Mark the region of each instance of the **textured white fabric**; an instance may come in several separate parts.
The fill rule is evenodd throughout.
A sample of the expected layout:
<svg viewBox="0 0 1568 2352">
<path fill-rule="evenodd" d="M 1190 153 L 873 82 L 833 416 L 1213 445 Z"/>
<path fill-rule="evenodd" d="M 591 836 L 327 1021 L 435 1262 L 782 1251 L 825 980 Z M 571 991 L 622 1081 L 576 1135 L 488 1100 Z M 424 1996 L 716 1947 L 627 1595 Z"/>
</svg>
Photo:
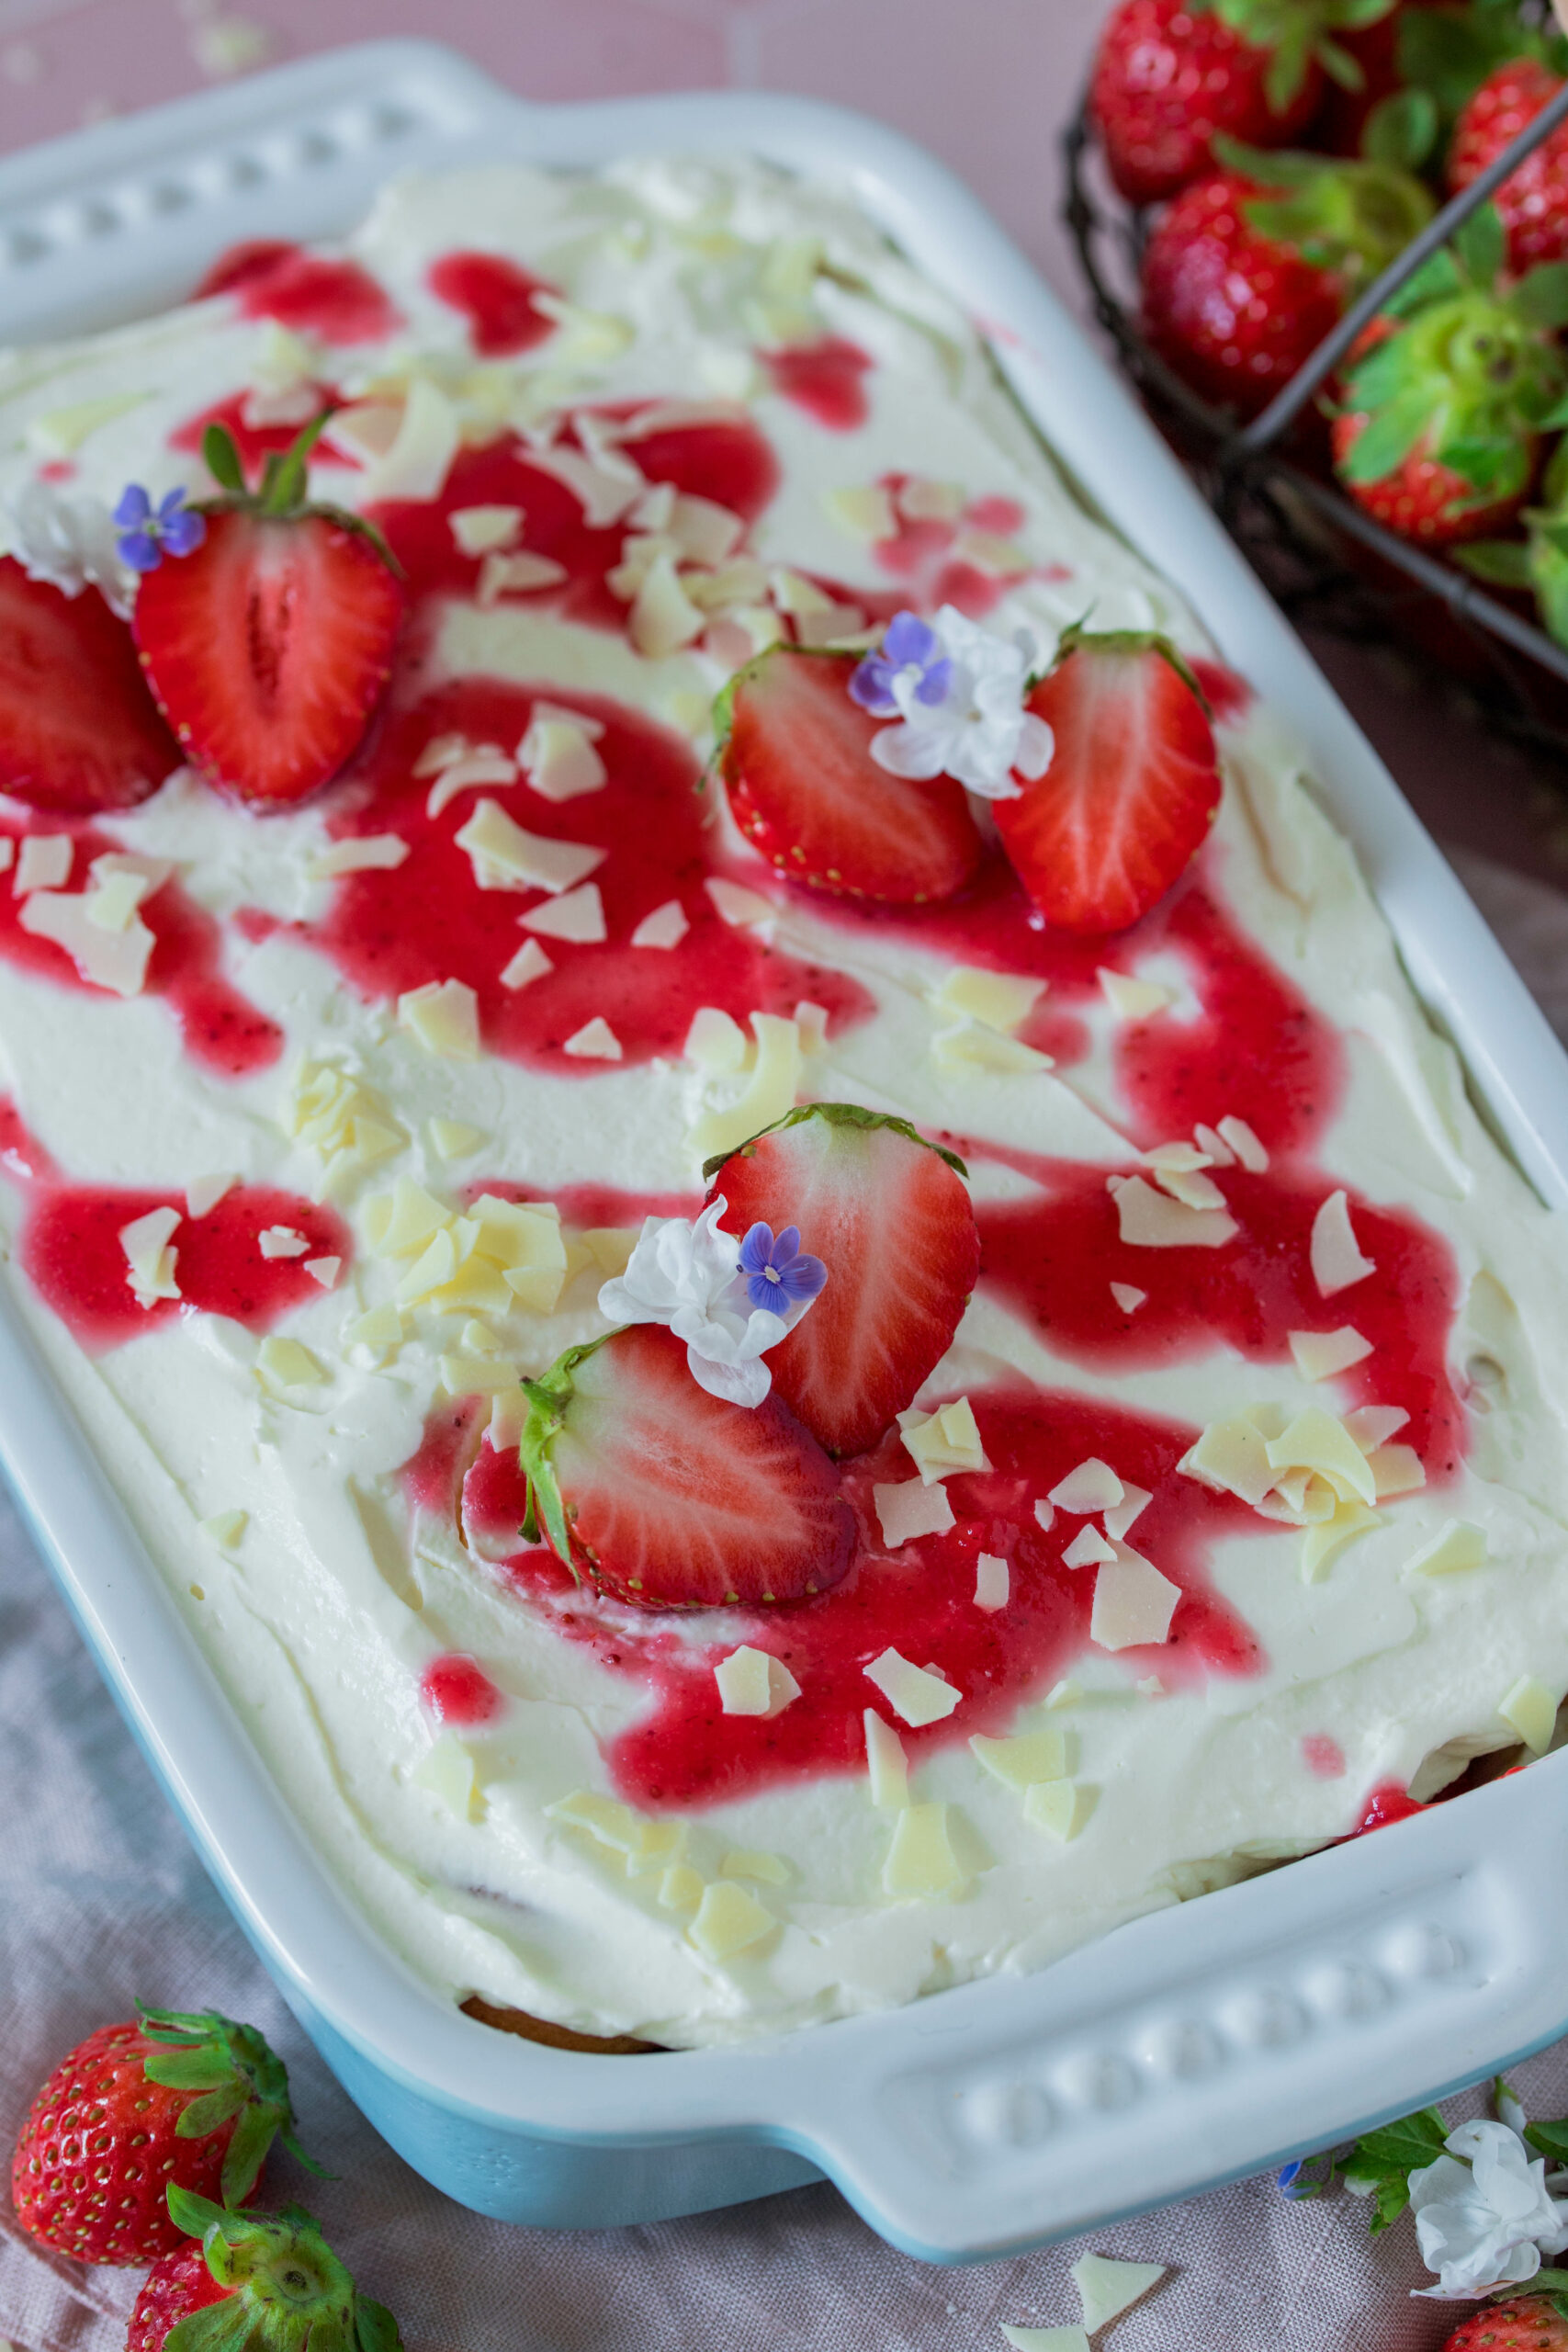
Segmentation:
<svg viewBox="0 0 1568 2352">
<path fill-rule="evenodd" d="M 1372 2243 L 1363 2204 L 1342 2194 L 1293 2206 L 1257 2179 L 1027 2257 L 950 2272 L 925 2267 L 882 2245 L 826 2185 L 681 2222 L 602 2233 L 513 2231 L 469 2215 L 424 2185 L 369 2132 L 304 2041 L 206 1880 L 121 1724 L 36 1554 L 0 1493 L 0 2334 L 24 2352 L 118 2352 L 141 2274 L 90 2269 L 41 2253 L 17 2230 L 9 2203 L 8 2154 L 28 2100 L 53 2061 L 95 2026 L 131 2014 L 135 1996 L 179 2008 L 212 2006 L 262 2026 L 289 2065 L 305 2143 L 341 2177 L 319 2184 L 278 2158 L 268 2174 L 275 2194 L 309 2203 L 365 2288 L 397 2311 L 410 2352 L 1000 2352 L 999 2323 L 1066 2324 L 1079 2317 L 1069 2266 L 1085 2250 L 1167 2264 L 1172 2273 L 1102 2339 L 1105 2352 L 1436 2352 L 1461 2310 L 1408 2300 L 1410 2289 L 1428 2283 L 1408 2220 Z M 1516 2071 L 1529 2112 L 1568 2113 L 1568 2043 Z M 1494 920 L 1519 895 L 1518 880 L 1466 862 L 1468 880 L 1495 880 Z M 1559 899 L 1556 970 L 1568 969 L 1568 914 Z M 1541 966 L 1538 891 L 1526 967 Z M 1450 2107 L 1451 2120 L 1481 2109 L 1475 2096 Z"/>
</svg>

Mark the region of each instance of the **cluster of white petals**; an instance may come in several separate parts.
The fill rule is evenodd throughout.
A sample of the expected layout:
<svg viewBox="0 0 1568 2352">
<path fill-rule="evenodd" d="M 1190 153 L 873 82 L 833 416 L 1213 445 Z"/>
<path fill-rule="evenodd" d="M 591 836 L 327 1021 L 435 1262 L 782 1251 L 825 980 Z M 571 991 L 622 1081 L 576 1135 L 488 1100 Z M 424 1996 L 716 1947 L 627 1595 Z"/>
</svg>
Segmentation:
<svg viewBox="0 0 1568 2352">
<path fill-rule="evenodd" d="M 889 676 L 886 686 L 900 714 L 900 723 L 882 729 L 871 741 L 872 757 L 886 770 L 907 780 L 929 780 L 946 774 L 978 796 L 995 799 L 1019 797 L 1018 774 L 1033 780 L 1046 772 L 1055 748 L 1051 727 L 1022 707 L 1037 649 L 1025 630 L 1008 639 L 986 629 L 950 605 L 943 605 L 930 625 L 951 672 L 940 703 L 921 699 L 922 672 L 911 665 Z"/>
<path fill-rule="evenodd" d="M 1529 2159 L 1527 2144 L 1506 2123 L 1482 2120 L 1462 2124 L 1448 2136 L 1445 2154 L 1408 2176 L 1420 2252 L 1439 2283 L 1417 2292 L 1438 2299 L 1475 2299 L 1499 2285 L 1526 2283 L 1540 2269 L 1542 2257 L 1568 2250 L 1568 2203 L 1551 2197 L 1545 2187 L 1545 2159 Z"/>
<path fill-rule="evenodd" d="M 30 577 L 55 586 L 72 598 L 89 585 L 96 586 L 116 614 L 125 619 L 131 609 L 135 577 L 120 560 L 116 523 L 105 502 L 90 495 L 66 496 L 55 484 L 34 479 L 12 500 L 3 537 L 9 541 L 9 549 Z"/>
<path fill-rule="evenodd" d="M 624 1274 L 603 1284 L 597 1300 L 602 1313 L 617 1324 L 660 1323 L 687 1343 L 688 1368 L 701 1387 L 723 1400 L 754 1409 L 769 1394 L 772 1375 L 761 1356 L 785 1336 L 813 1302 L 793 1300 L 785 1316 L 750 1306 L 740 1262 L 740 1240 L 718 1228 L 728 1204 L 720 1194 L 694 1219 L 648 1217 Z"/>
</svg>

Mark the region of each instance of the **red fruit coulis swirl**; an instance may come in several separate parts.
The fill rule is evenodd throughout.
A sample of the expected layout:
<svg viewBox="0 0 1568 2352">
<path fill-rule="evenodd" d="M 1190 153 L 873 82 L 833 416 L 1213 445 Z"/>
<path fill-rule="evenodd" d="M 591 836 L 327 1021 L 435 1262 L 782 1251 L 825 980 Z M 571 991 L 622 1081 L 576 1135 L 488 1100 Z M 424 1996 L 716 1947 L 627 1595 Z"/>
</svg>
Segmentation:
<svg viewBox="0 0 1568 2352">
<path fill-rule="evenodd" d="M 266 1331 L 291 1310 L 321 1296 L 321 1286 L 305 1268 L 310 1258 L 338 1257 L 346 1266 L 353 1255 L 352 1236 L 335 1212 L 281 1188 L 235 1184 L 203 1217 L 189 1216 L 182 1190 L 80 1184 L 68 1179 L 27 1129 L 10 1100 L 0 1096 L 0 1175 L 25 1188 L 26 1204 L 15 1255 L 35 1290 L 89 1353 L 101 1353 L 187 1313 L 221 1315 L 254 1331 Z M 181 1220 L 172 1236 L 180 1295 L 142 1306 L 130 1289 L 121 1229 L 152 1210 L 177 1209 Z M 308 1244 L 295 1257 L 263 1256 L 260 1235 L 273 1227 L 287 1227 Z"/>
<path fill-rule="evenodd" d="M 245 999 L 223 973 L 223 927 L 171 877 L 143 901 L 138 912 L 155 936 L 141 996 L 164 1001 L 178 1023 L 186 1053 L 212 1075 L 231 1079 L 245 1078 L 276 1063 L 283 1050 L 283 1030 Z M 118 1001 L 81 977 L 72 957 L 57 943 L 24 929 L 19 919 L 25 901 L 7 888 L 7 877 L 0 874 L 0 958 L 66 989 L 85 991 L 109 1004 Z M 12 842 L 14 858 L 26 833 L 69 834 L 73 842 L 73 869 L 63 888 L 81 890 L 93 858 L 121 846 L 84 820 L 40 813 L 26 820 L 0 815 L 0 840 Z"/>
<path fill-rule="evenodd" d="M 498 627 L 514 611 L 624 634 L 628 606 L 610 585 L 628 524 L 589 525 L 579 495 L 524 440 L 509 434 L 458 453 L 440 498 L 375 512 L 410 582 L 411 628 L 387 713 L 325 808 L 335 835 L 397 832 L 411 847 L 401 865 L 343 877 L 321 919 L 293 927 L 367 1001 L 452 978 L 475 989 L 486 1047 L 535 1068 L 590 1079 L 605 1066 L 565 1054 L 566 1040 L 597 1015 L 610 1023 L 627 1064 L 678 1054 L 696 1007 L 787 1012 L 813 999 L 837 1032 L 870 1017 L 873 1001 L 849 971 L 800 960 L 722 921 L 703 885 L 728 872 L 784 902 L 790 885 L 729 858 L 685 739 L 607 696 L 479 675 L 433 680 L 433 659 L 449 601 L 475 597 L 485 570 L 453 537 L 452 513 L 482 504 L 520 510 L 518 548 L 559 568 L 546 586 L 496 590 Z M 1102 1169 L 1021 1152 L 978 1135 L 952 1139 L 975 1160 L 1004 1163 L 1034 1189 L 981 1205 L 982 1288 L 1007 1302 L 1062 1360 L 1112 1375 L 1233 1351 L 1259 1364 L 1285 1359 L 1288 1330 L 1355 1323 L 1374 1352 L 1325 1392 L 1339 1410 L 1364 1400 L 1403 1406 L 1432 1484 L 1451 1475 L 1462 1453 L 1461 1412 L 1444 1362 L 1458 1283 L 1448 1246 L 1411 1214 L 1351 1197 L 1356 1233 L 1377 1271 L 1339 1299 L 1318 1299 L 1308 1271 L 1311 1220 L 1337 1181 L 1316 1155 L 1344 1081 L 1342 1041 L 1232 918 L 1213 849 L 1134 933 L 1098 943 L 1049 934 L 998 854 L 961 898 L 940 908 L 888 910 L 811 896 L 809 908 L 841 935 L 847 966 L 889 942 L 1049 983 L 1022 1034 L 1068 1074 L 1088 1057 L 1100 966 L 1132 971 L 1156 951 L 1182 963 L 1199 1009 L 1117 1023 L 1111 1114 L 1134 1151 L 1236 1114 L 1269 1148 L 1269 1170 L 1223 1171 L 1240 1234 L 1221 1250 L 1125 1247 Z M 970 1391 L 992 1470 L 948 1479 L 955 1526 L 886 1555 L 870 1492 L 913 1472 L 896 1435 L 843 1473 L 863 1537 L 852 1574 L 829 1595 L 728 1624 L 722 1645 L 670 1619 L 604 1607 L 521 1532 L 526 1504 L 516 1458 L 491 1448 L 476 1401 L 439 1407 L 400 1478 L 412 1507 L 459 1519 L 485 1575 L 646 1695 L 642 1713 L 610 1749 L 616 1786 L 644 1806 L 696 1807 L 863 1764 L 866 1665 L 888 1646 L 948 1675 L 965 1700 L 945 1723 L 900 1733 L 912 1757 L 1011 1722 L 1086 1650 L 1094 1575 L 1062 1565 L 1066 1529 L 1040 1530 L 1032 1502 L 1091 1453 L 1153 1493 L 1130 1539 L 1182 1589 L 1168 1644 L 1122 1655 L 1127 1671 L 1180 1690 L 1266 1663 L 1209 1575 L 1214 1544 L 1261 1522 L 1176 1472 L 1194 1428 L 1071 1392 L 1012 1381 Z M 0 1169 L 29 1187 L 20 1257 L 33 1281 L 90 1346 L 105 1346 L 193 1306 L 263 1325 L 311 1292 L 298 1261 L 262 1261 L 254 1241 L 261 1224 L 295 1225 L 321 1253 L 347 1254 L 332 1214 L 284 1194 L 239 1191 L 176 1235 L 184 1301 L 141 1310 L 126 1292 L 118 1227 L 170 1195 L 73 1187 L 45 1163 L 13 1117 L 0 1126 Z M 222 930 L 253 941 L 281 926 L 254 909 L 220 927 L 169 882 L 142 910 L 157 935 L 147 992 L 168 1000 L 193 1057 L 231 1076 L 276 1060 L 282 1037 L 222 977 Z M 604 941 L 541 940 L 553 969 L 516 990 L 500 981 L 541 895 L 482 888 L 454 837 L 482 790 L 528 831 L 599 847 Z M 644 477 L 729 507 L 750 532 L 775 492 L 779 468 L 754 420 L 644 405 L 615 410 Z M 516 750 L 539 696 L 595 721 L 604 787 L 559 804 L 517 782 L 479 787 L 431 817 L 419 755 L 441 733 Z M 225 283 L 241 308 L 342 344 L 389 333 L 396 314 L 367 273 L 273 249 L 243 258 Z M 1004 499 L 980 495 L 955 522 L 907 520 L 874 552 L 887 589 L 834 591 L 870 612 L 944 598 L 979 614 L 1000 592 L 962 551 L 964 532 L 1008 536 L 1021 519 Z M 483 254 L 452 254 L 434 265 L 433 290 L 466 316 L 478 350 L 527 347 L 543 288 Z M 862 421 L 872 363 L 852 345 L 768 354 L 773 386 L 832 433 Z M 738 1637 L 775 1652 L 796 1676 L 802 1697 L 770 1721 L 722 1715 L 711 1669 Z M 685 1196 L 632 1196 L 588 1181 L 555 1196 L 570 1224 L 618 1225 L 694 1207 Z M 20 930 L 14 899 L 0 896 L 0 955 L 66 988 L 83 985 L 60 949 Z M 636 925 L 674 898 L 690 927 L 673 950 L 632 947 Z M 975 1607 L 976 1558 L 982 1549 L 1010 1561 L 1010 1600 L 994 1614 Z M 1213 663 L 1202 683 L 1222 721 L 1246 707 L 1246 686 Z M 425 1692 L 433 1713 L 458 1721 L 463 1660 L 445 1660 L 450 1690 Z M 82 825 L 74 832 L 79 862 L 110 844 Z M 1112 1280 L 1147 1293 L 1132 1313 L 1112 1298 Z M 1392 1794 L 1367 1799 L 1367 1823 L 1392 1817 Z M 174 437 L 191 447 L 206 414 Z"/>
</svg>

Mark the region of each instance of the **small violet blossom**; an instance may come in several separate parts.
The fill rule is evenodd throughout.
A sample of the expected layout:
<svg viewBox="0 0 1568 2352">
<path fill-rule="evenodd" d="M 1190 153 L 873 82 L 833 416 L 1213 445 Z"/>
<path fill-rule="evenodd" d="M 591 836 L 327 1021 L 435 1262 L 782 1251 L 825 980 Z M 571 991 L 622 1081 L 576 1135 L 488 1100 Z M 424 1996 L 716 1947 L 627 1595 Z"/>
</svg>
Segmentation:
<svg viewBox="0 0 1568 2352">
<path fill-rule="evenodd" d="M 929 780 L 944 774 L 987 799 L 1017 797 L 1021 791 L 1014 771 L 1032 780 L 1046 773 L 1055 750 L 1050 726 L 1023 707 L 1035 648 L 1026 631 L 1006 640 L 945 605 L 929 627 L 911 613 L 900 612 L 889 626 L 881 652 L 869 655 L 856 667 L 849 688 L 855 701 L 879 715 L 897 716 L 899 723 L 881 729 L 871 741 L 872 756 L 886 771 L 908 780 Z"/>
<path fill-rule="evenodd" d="M 118 548 L 122 560 L 140 575 L 157 570 L 165 553 L 175 558 L 186 556 L 201 545 L 207 533 L 204 515 L 184 503 L 186 494 L 183 485 L 171 491 L 154 506 L 145 488 L 133 482 L 125 489 L 112 516 L 119 531 Z"/>
<path fill-rule="evenodd" d="M 933 629 L 910 610 L 900 611 L 888 625 L 881 649 L 866 654 L 851 677 L 850 695 L 863 708 L 875 716 L 895 717 L 899 713 L 893 684 L 903 671 L 914 672 L 914 698 L 922 705 L 934 706 L 943 703 L 951 685 L 953 666 Z"/>
<path fill-rule="evenodd" d="M 817 1296 L 827 1281 L 827 1269 L 821 1261 L 801 1251 L 799 1229 L 792 1226 L 782 1230 L 776 1238 L 768 1224 L 760 1221 L 751 1225 L 739 1248 L 739 1268 L 746 1280 L 746 1292 L 752 1307 L 785 1316 L 796 1304 L 803 1307 Z"/>
<path fill-rule="evenodd" d="M 776 1240 L 766 1225 L 753 1225 L 742 1243 L 718 1227 L 728 1204 L 720 1194 L 694 1219 L 648 1217 L 624 1274 L 603 1284 L 597 1300 L 602 1313 L 618 1324 L 660 1323 L 687 1343 L 688 1366 L 700 1387 L 724 1400 L 754 1409 L 769 1394 L 772 1374 L 760 1358 L 781 1340 L 807 1311 L 827 1277 L 818 1261 L 798 1254 L 798 1232 L 789 1227 Z M 759 1291 L 778 1306 L 756 1305 Z"/>
<path fill-rule="evenodd" d="M 115 524 L 105 503 L 91 495 L 68 496 L 52 481 L 34 478 L 11 502 L 8 515 L 0 521 L 0 546 L 8 536 L 12 552 L 29 577 L 55 587 L 71 599 L 89 586 L 96 586 L 117 616 L 126 619 L 131 610 L 133 578 L 119 558 Z"/>
<path fill-rule="evenodd" d="M 1496 2286 L 1522 2284 L 1537 2275 L 1543 2256 L 1568 2250 L 1568 2204 L 1551 2197 L 1545 2186 L 1545 2159 L 1529 2157 L 1526 2143 L 1506 2123 L 1481 2120 L 1461 2124 L 1447 2138 L 1444 2155 L 1409 2174 L 1410 2197 L 1421 2255 L 1439 2283 L 1416 2292 L 1436 2299 L 1477 2299 Z"/>
</svg>

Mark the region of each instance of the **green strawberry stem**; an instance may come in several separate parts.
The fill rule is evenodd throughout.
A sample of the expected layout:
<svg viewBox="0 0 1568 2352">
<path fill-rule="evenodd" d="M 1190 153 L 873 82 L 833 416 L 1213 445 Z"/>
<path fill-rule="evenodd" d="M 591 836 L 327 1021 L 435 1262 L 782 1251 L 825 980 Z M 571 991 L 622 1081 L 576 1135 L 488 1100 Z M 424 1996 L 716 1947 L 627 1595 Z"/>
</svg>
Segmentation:
<svg viewBox="0 0 1568 2352">
<path fill-rule="evenodd" d="M 908 1121 L 891 1114 L 874 1113 L 855 1103 L 814 1102 L 798 1105 L 730 1150 L 717 1154 L 704 1163 L 702 1173 L 705 1182 L 731 1159 L 750 1153 L 763 1136 L 782 1133 L 809 1119 L 827 1125 L 866 1130 L 889 1129 L 937 1154 L 962 1177 L 968 1177 L 964 1161 L 945 1148 L 930 1142 Z"/>
<path fill-rule="evenodd" d="M 1264 85 L 1267 102 L 1276 115 L 1285 112 L 1298 94 L 1314 60 L 1332 79 L 1350 92 L 1359 92 L 1365 80 L 1355 56 L 1332 39 L 1333 32 L 1362 30 L 1389 14 L 1395 0 L 1190 0 L 1193 13 L 1213 13 L 1253 47 L 1271 53 Z"/>
<path fill-rule="evenodd" d="M 1243 198 L 1239 209 L 1256 232 L 1297 250 L 1304 260 L 1338 277 L 1348 289 L 1371 280 L 1395 258 L 1433 216 L 1433 198 L 1418 179 L 1398 163 L 1383 160 L 1348 161 L 1292 151 L 1263 152 L 1221 135 L 1213 141 L 1216 160 L 1270 193 Z"/>
<path fill-rule="evenodd" d="M 1068 625 L 1059 639 L 1051 669 L 1057 669 L 1076 651 L 1134 657 L 1152 651 L 1163 658 L 1196 697 L 1207 717 L 1213 718 L 1212 708 L 1201 684 L 1188 661 L 1169 638 L 1158 632 L 1132 630 L 1090 631 L 1085 619 Z M 953 1160 L 959 1173 L 967 1175 L 961 1162 Z"/>
<path fill-rule="evenodd" d="M 357 2291 L 352 2275 L 331 2250 L 311 2216 L 294 2205 L 271 2217 L 238 2216 L 175 2186 L 166 2192 L 171 2218 L 189 2235 L 200 2239 L 209 2275 L 229 2293 L 176 2322 L 165 2339 L 164 2352 L 400 2352 L 401 2339 L 391 2312 Z"/>
<path fill-rule="evenodd" d="M 1568 371 L 1554 332 L 1568 322 L 1568 264 L 1544 263 L 1507 288 L 1499 284 L 1506 244 L 1496 209 L 1486 204 L 1392 298 L 1383 315 L 1393 330 L 1347 368 L 1342 406 L 1348 413 L 1364 413 L 1370 420 L 1338 464 L 1342 477 L 1352 484 L 1376 483 L 1394 472 L 1418 449 L 1463 479 L 1480 504 L 1517 497 L 1528 485 L 1540 434 L 1554 423 L 1568 389 Z"/>
<path fill-rule="evenodd" d="M 321 516 L 367 540 L 391 571 L 401 579 L 402 569 L 377 526 L 352 511 L 308 497 L 308 458 L 334 411 L 329 404 L 302 429 L 287 452 L 267 451 L 259 489 L 252 491 L 247 484 L 238 447 L 229 428 L 216 421 L 209 424 L 203 435 L 201 458 L 222 493 L 217 499 L 197 502 L 200 512 L 241 511 L 280 523 Z"/>
<path fill-rule="evenodd" d="M 332 2177 L 303 2150 L 298 2139 L 286 2068 L 258 2030 L 212 2012 L 185 2013 L 152 2009 L 138 2004 L 138 2016 L 144 2035 L 165 2048 L 143 2061 L 146 2078 L 164 2086 L 202 2093 L 185 2107 L 175 2126 L 176 2137 L 202 2138 L 239 2117 L 224 2156 L 220 2186 L 226 2206 L 236 2206 L 253 2190 L 275 2136 L 310 2172 L 322 2178 Z"/>
</svg>

